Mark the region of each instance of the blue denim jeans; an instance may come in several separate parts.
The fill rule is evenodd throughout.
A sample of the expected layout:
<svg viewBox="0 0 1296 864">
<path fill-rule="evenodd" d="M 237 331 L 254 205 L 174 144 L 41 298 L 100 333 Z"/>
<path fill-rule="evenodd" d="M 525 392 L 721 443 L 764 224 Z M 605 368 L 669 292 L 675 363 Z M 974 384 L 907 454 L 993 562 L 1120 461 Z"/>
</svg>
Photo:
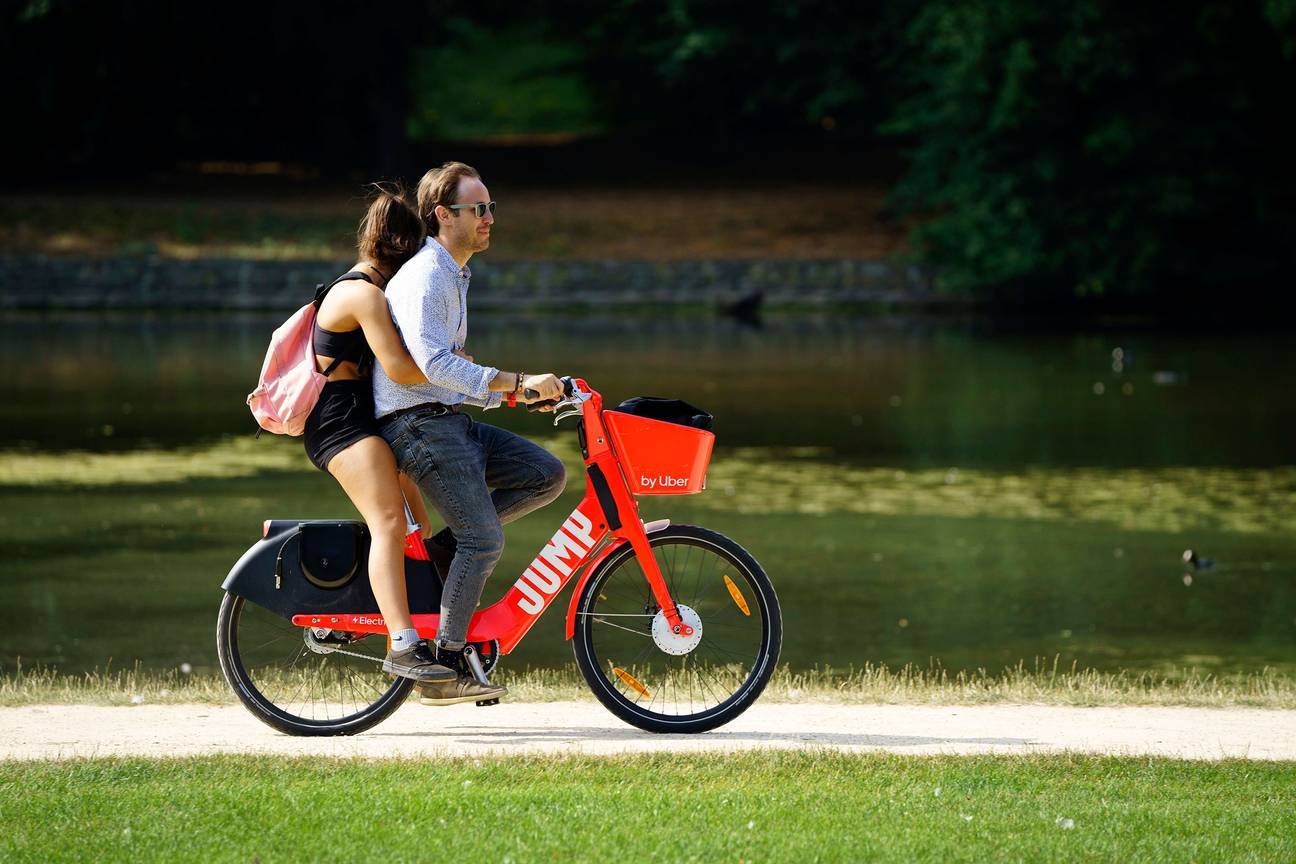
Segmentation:
<svg viewBox="0 0 1296 864">
<path fill-rule="evenodd" d="M 561 461 L 543 448 L 511 432 L 475 421 L 466 413 L 435 414 L 412 411 L 387 422 L 379 431 L 392 448 L 400 469 L 413 479 L 454 535 L 458 545 L 443 592 L 438 642 L 450 648 L 461 647 L 486 581 L 502 553 L 504 542 L 502 525 L 553 501 L 565 487 L 565 470 Z"/>
</svg>

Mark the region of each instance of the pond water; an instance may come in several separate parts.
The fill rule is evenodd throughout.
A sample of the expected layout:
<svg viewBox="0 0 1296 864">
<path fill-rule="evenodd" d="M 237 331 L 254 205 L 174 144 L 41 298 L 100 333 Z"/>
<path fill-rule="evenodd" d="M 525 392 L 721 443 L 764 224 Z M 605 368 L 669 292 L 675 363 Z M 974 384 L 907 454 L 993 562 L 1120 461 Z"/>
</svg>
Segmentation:
<svg viewBox="0 0 1296 864">
<path fill-rule="evenodd" d="M 1078 332 L 841 316 L 778 318 L 756 327 L 711 318 L 511 317 L 480 315 L 473 319 L 469 351 L 497 366 L 580 374 L 614 402 L 639 393 L 683 398 L 714 413 L 717 444 L 706 494 L 643 499 L 643 513 L 711 526 L 742 542 L 770 572 L 784 606 L 785 660 L 796 667 L 913 663 L 958 669 L 1057 662 L 1104 669 L 1236 671 L 1296 668 L 1296 409 L 1289 395 L 1296 362 L 1287 335 L 1141 331 Z M 114 665 L 214 667 L 213 628 L 222 577 L 267 517 L 353 516 L 337 484 L 309 466 L 297 441 L 250 436 L 255 427 L 244 405 L 276 317 L 12 316 L 0 320 L 0 591 L 0 665 L 48 663 L 69 671 Z M 484 597 L 493 602 L 582 493 L 579 472 L 565 499 L 509 528 L 506 554 Z M 551 610 L 508 662 L 548 667 L 571 662 L 559 611 Z M 485 418 L 539 439 L 576 465 L 573 434 L 522 412 L 496 411 Z M 1186 548 L 1213 564 L 1184 564 Z"/>
</svg>

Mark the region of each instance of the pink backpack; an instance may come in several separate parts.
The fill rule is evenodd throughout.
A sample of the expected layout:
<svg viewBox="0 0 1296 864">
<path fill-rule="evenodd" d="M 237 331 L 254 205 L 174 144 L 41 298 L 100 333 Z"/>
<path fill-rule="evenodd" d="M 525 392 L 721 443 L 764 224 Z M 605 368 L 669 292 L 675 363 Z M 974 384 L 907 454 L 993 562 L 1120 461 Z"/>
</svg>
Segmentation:
<svg viewBox="0 0 1296 864">
<path fill-rule="evenodd" d="M 313 343 L 313 336 L 318 308 L 328 291 L 338 282 L 358 278 L 373 282 L 362 273 L 353 270 L 326 286 L 322 283 L 317 286 L 315 299 L 295 312 L 272 335 L 256 388 L 247 397 L 247 403 L 262 430 L 293 437 L 303 434 L 307 420 L 328 377 L 343 359 L 337 357 L 322 374 L 318 370 Z"/>
</svg>

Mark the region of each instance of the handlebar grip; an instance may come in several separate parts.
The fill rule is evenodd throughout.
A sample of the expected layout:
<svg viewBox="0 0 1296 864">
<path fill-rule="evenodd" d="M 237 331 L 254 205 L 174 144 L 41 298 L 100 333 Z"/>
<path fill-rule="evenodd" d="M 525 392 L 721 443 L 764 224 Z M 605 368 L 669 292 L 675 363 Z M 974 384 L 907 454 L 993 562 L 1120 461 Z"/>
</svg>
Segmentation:
<svg viewBox="0 0 1296 864">
<path fill-rule="evenodd" d="M 563 399 L 560 398 L 542 401 L 531 401 L 527 406 L 527 411 L 534 412 L 540 409 L 557 405 Z M 575 391 L 574 380 L 568 376 L 561 379 L 563 386 L 563 398 L 572 396 Z M 525 388 L 523 396 L 527 400 L 535 400 L 540 396 L 539 392 L 531 388 Z"/>
</svg>

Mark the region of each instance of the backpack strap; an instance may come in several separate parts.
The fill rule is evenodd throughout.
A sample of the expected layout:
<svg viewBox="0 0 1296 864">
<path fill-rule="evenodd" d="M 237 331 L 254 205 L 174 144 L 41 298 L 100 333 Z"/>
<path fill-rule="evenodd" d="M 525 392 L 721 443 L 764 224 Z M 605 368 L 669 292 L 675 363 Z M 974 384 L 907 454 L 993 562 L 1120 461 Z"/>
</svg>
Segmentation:
<svg viewBox="0 0 1296 864">
<path fill-rule="evenodd" d="M 334 358 L 332 362 L 329 365 L 321 374 L 326 378 L 331 375 L 341 362 L 343 362 L 343 358 Z"/>
<path fill-rule="evenodd" d="M 317 312 L 325 297 L 332 287 L 343 281 L 348 281 L 354 279 L 360 279 L 376 286 L 376 284 L 371 277 L 361 271 L 353 270 L 344 274 L 326 285 L 325 283 L 318 283 L 315 290 L 314 303 Z"/>
<path fill-rule="evenodd" d="M 322 283 L 317 284 L 315 294 L 314 305 L 317 313 L 327 293 L 338 283 L 358 278 L 376 286 L 372 278 L 360 271 L 354 270 L 346 273 L 326 285 Z M 334 359 L 322 373 L 327 378 L 345 358 L 338 357 Z"/>
</svg>

